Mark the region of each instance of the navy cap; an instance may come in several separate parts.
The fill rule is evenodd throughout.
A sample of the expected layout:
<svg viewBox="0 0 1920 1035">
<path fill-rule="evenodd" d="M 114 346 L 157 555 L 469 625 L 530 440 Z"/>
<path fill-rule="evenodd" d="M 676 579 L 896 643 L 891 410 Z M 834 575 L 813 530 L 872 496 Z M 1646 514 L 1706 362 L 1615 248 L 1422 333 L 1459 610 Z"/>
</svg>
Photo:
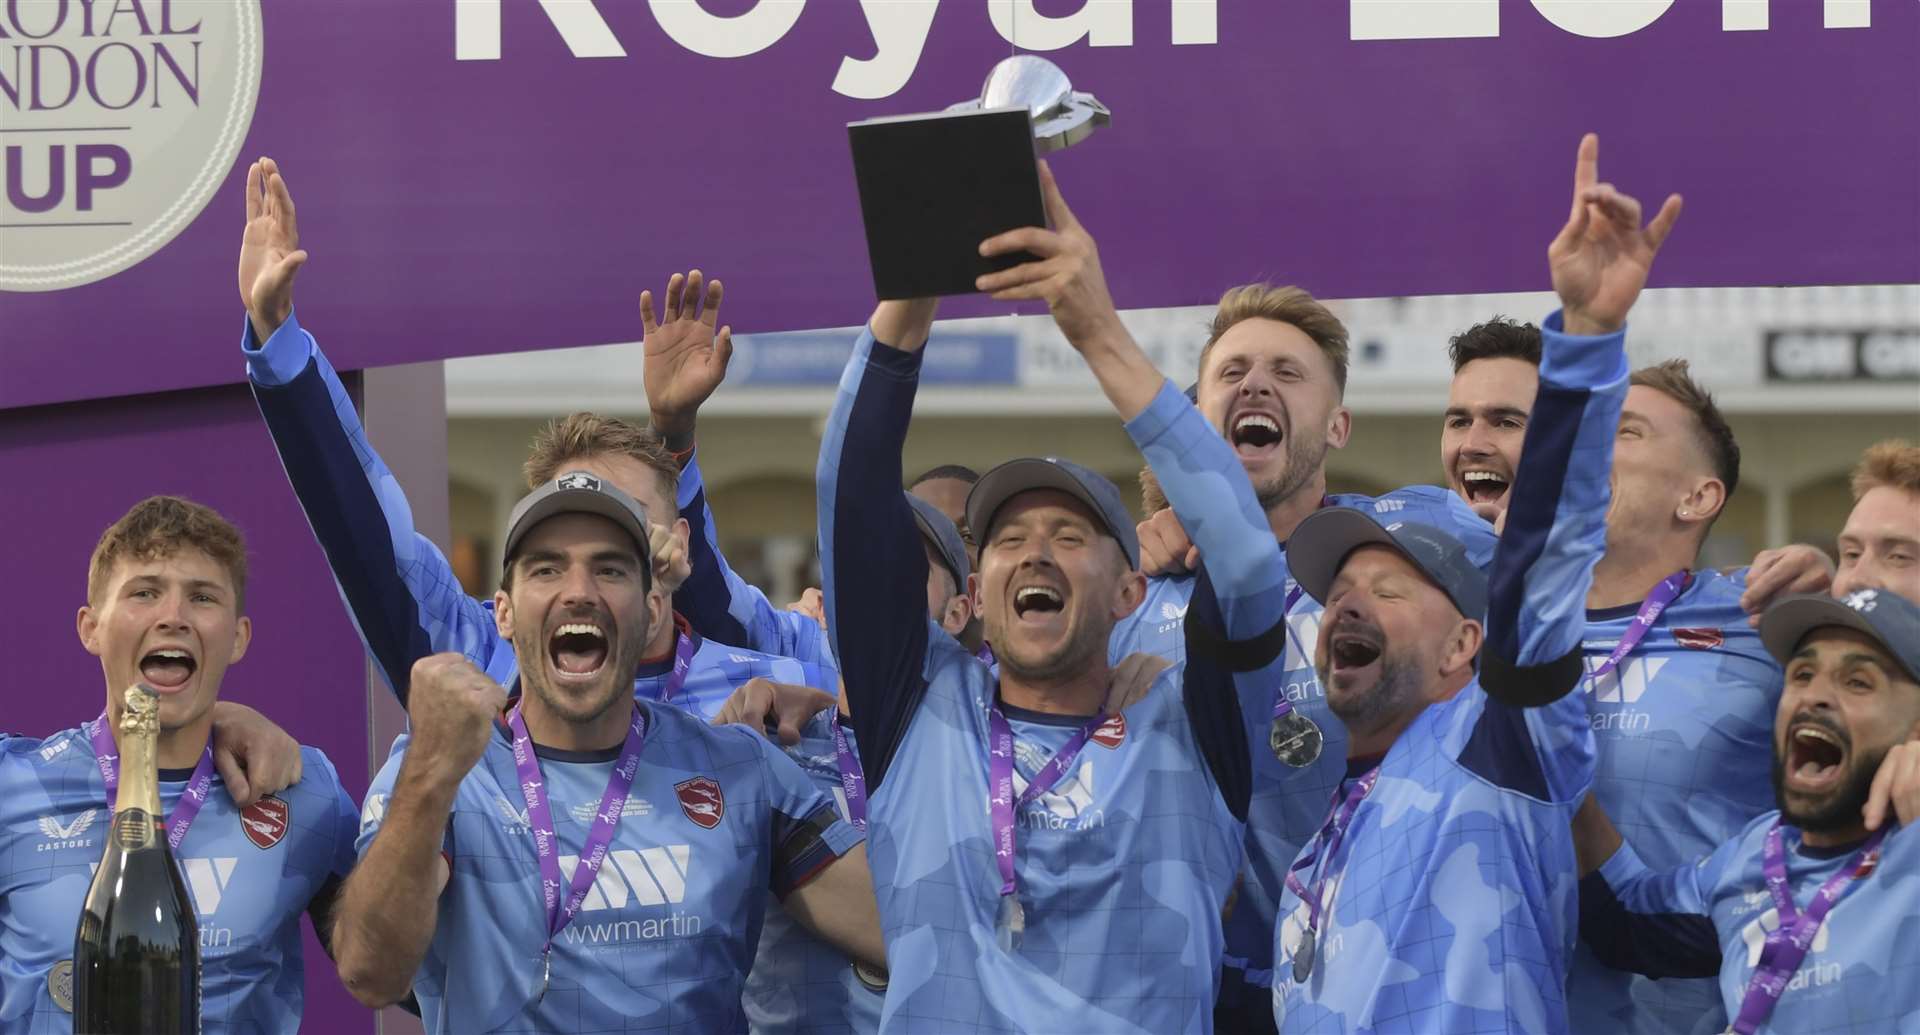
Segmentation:
<svg viewBox="0 0 1920 1035">
<path fill-rule="evenodd" d="M 958 530 L 952 520 L 926 500 L 907 492 L 906 497 L 913 510 L 916 522 L 922 534 L 934 547 L 944 566 L 953 576 L 957 593 L 966 593 L 970 568 L 967 552 Z"/>
<path fill-rule="evenodd" d="M 568 513 L 588 513 L 606 518 L 620 526 L 634 538 L 643 567 L 651 566 L 648 520 L 644 506 L 621 490 L 595 475 L 579 471 L 565 473 L 529 493 L 516 504 L 509 519 L 503 542 L 503 566 L 510 564 L 520 543 L 535 526 L 551 517 Z"/>
<path fill-rule="evenodd" d="M 1810 633 L 1822 627 L 1850 628 L 1867 636 L 1907 671 L 1908 677 L 1920 683 L 1920 607 L 1900 595 L 1881 589 L 1860 589 L 1838 599 L 1823 595 L 1796 595 L 1780 599 L 1764 611 L 1759 628 L 1761 638 L 1769 653 L 1784 666 Z"/>
<path fill-rule="evenodd" d="M 965 509 L 968 524 L 984 550 L 994 514 L 1012 497 L 1023 492 L 1040 489 L 1057 489 L 1077 498 L 1090 508 L 1107 533 L 1118 542 L 1130 566 L 1137 570 L 1139 563 L 1139 549 L 1134 522 L 1117 489 L 1108 479 L 1083 466 L 1056 457 L 1030 457 L 1007 461 L 984 474 L 968 493 Z"/>
<path fill-rule="evenodd" d="M 1420 569 L 1452 602 L 1462 615 L 1477 621 L 1486 618 L 1489 582 L 1456 538 L 1436 527 L 1414 522 L 1396 522 L 1383 526 L 1368 513 L 1348 507 L 1329 507 L 1317 511 L 1299 525 L 1286 542 L 1287 561 L 1292 574 L 1302 588 L 1316 600 L 1324 604 L 1333 581 L 1351 553 L 1363 545 L 1378 544 L 1392 547 Z"/>
</svg>

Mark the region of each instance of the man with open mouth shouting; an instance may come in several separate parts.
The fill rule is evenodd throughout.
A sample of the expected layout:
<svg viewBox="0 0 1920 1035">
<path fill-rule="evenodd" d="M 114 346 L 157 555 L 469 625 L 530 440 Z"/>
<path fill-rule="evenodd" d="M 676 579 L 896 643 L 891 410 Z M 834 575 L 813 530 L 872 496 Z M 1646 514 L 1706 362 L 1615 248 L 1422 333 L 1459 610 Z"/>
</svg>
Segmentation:
<svg viewBox="0 0 1920 1035">
<path fill-rule="evenodd" d="M 1702 860 L 1671 868 L 1650 868 L 1596 806 L 1583 809 L 1575 830 L 1584 877 L 1580 888 L 1582 937 L 1606 963 L 1656 977 L 1716 977 L 1734 1032 L 1885 1032 L 1914 1030 L 1920 1015 L 1920 839 L 1910 831 L 1920 780 L 1920 608 L 1900 595 L 1877 589 L 1856 589 L 1840 599 L 1799 595 L 1776 602 L 1762 617 L 1760 632 L 1768 650 L 1785 666 L 1785 684 L 1774 722 L 1772 764 L 1777 810 L 1764 813 Z"/>
<path fill-rule="evenodd" d="M 1289 568 L 1301 588 L 1323 606 L 1314 660 L 1330 708 L 1346 728 L 1345 773 L 1316 833 L 1288 868 L 1274 938 L 1273 1011 L 1279 1030 L 1567 1031 L 1565 980 L 1575 934 L 1572 839 L 1561 832 L 1594 777 L 1594 742 L 1583 700 L 1572 692 L 1581 677 L 1582 602 L 1601 551 L 1614 435 L 1626 389 L 1624 321 L 1679 210 L 1676 197 L 1643 229 L 1637 202 L 1593 181 L 1594 138 L 1582 143 L 1571 217 L 1549 251 L 1554 285 L 1566 308 L 1547 319 L 1541 388 L 1515 476 L 1517 497 L 1487 576 L 1458 539 L 1428 524 L 1336 506 L 1307 516 L 1287 543 Z"/>
<path fill-rule="evenodd" d="M 287 744 L 291 773 L 286 779 L 256 767 L 244 777 L 218 760 L 217 738 L 233 738 L 232 721 L 263 723 L 250 709 L 218 701 L 231 666 L 241 661 L 250 643 L 245 546 L 238 529 L 209 508 L 178 497 L 156 496 L 140 502 L 104 532 L 93 555 L 77 627 L 82 645 L 101 660 L 107 703 L 99 718 L 40 740 L 8 737 L 0 751 L 0 1033 L 72 1029 L 75 925 L 109 829 L 120 779 L 116 735 L 127 689 L 142 683 L 159 695 L 158 775 L 167 836 L 192 900 L 199 932 L 203 1026 L 208 1033 L 290 1031 L 300 1027 L 304 985 L 300 916 L 309 912 L 324 948 L 328 942 L 328 915 L 351 863 L 355 810 L 328 758 L 316 749 Z M 276 691 L 313 690 L 282 680 Z"/>
<path fill-rule="evenodd" d="M 513 694 L 457 653 L 429 656 L 413 665 L 409 732 L 372 784 L 359 838 L 361 860 L 342 894 L 335 937 L 342 980 L 369 1006 L 394 1003 L 412 987 L 431 1031 L 653 1031 L 698 1033 L 740 1030 L 741 995 L 771 891 L 797 920 L 849 956 L 878 967 L 883 952 L 862 839 L 792 761 L 751 730 L 711 724 L 665 702 L 635 697 L 632 686 L 654 627 L 669 620 L 666 597 L 653 589 L 647 514 L 635 500 L 591 473 L 572 470 L 521 500 L 506 529 L 502 583 L 493 603 L 499 635 L 513 642 L 522 661 Z M 684 639 L 674 657 L 674 672 L 684 675 L 693 653 Z"/>
</svg>

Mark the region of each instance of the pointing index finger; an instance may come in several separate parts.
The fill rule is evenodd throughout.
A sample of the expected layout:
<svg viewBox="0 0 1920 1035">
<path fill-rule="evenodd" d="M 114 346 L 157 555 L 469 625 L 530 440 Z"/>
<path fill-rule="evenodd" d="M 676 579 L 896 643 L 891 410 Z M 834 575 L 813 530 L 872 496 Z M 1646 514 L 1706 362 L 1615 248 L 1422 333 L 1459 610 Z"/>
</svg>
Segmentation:
<svg viewBox="0 0 1920 1035">
<path fill-rule="evenodd" d="M 1572 219 L 1578 217 L 1586 200 L 1584 196 L 1587 190 L 1598 182 L 1597 171 L 1599 144 L 1597 134 L 1590 132 L 1584 135 L 1578 147 L 1574 182 Z"/>
</svg>

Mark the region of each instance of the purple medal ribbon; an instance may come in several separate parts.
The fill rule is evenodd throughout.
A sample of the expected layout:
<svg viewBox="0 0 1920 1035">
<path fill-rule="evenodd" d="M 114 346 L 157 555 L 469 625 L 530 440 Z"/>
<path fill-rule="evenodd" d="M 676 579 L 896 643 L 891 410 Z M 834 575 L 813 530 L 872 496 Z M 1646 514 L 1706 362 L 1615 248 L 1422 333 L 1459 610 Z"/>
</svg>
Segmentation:
<svg viewBox="0 0 1920 1035">
<path fill-rule="evenodd" d="M 847 807 L 849 820 L 852 825 L 863 832 L 867 829 L 867 802 L 863 768 L 859 759 L 853 754 L 837 708 L 833 711 L 830 722 L 841 784 Z"/>
<path fill-rule="evenodd" d="M 169 849 L 177 850 L 209 794 L 214 768 L 210 741 L 203 750 L 183 792 L 174 809 L 162 822 L 166 830 Z M 110 809 L 116 804 L 118 783 L 117 746 L 106 730 L 108 715 L 104 710 L 100 717 L 86 726 L 105 786 Z"/>
<path fill-rule="evenodd" d="M 1605 661 L 1589 674 L 1591 679 L 1597 679 L 1610 673 L 1635 649 L 1671 602 L 1684 590 L 1691 580 L 1691 573 L 1685 569 L 1674 573 L 1660 582 L 1645 599 L 1628 628 Z"/>
<path fill-rule="evenodd" d="M 549 934 L 542 948 L 542 960 L 550 956 L 553 941 L 578 913 L 603 864 L 622 817 L 625 802 L 636 779 L 640 753 L 645 741 L 647 721 L 644 709 L 635 704 L 630 727 L 585 840 L 564 903 L 560 897 L 559 851 L 541 769 L 518 704 L 505 717 L 513 736 L 513 758 L 541 872 L 544 903 L 548 919 Z M 673 670 L 662 692 L 661 701 L 669 700 L 684 682 L 695 649 L 691 638 L 681 634 L 676 647 Z M 545 993 L 544 975 L 540 992 Z"/>
<path fill-rule="evenodd" d="M 1301 652 L 1303 657 L 1312 663 L 1312 659 L 1298 639 L 1289 620 L 1292 609 L 1304 595 L 1304 588 L 1296 582 L 1294 588 L 1288 592 L 1284 600 L 1281 621 L 1287 624 L 1286 635 Z M 1293 711 L 1282 680 L 1283 685 L 1277 688 L 1271 719 L 1280 720 Z"/>
<path fill-rule="evenodd" d="M 1016 801 L 1012 791 L 1014 768 L 1014 736 L 1011 725 L 996 702 L 989 709 L 990 812 L 994 831 L 994 851 L 1001 882 L 1000 894 L 1004 897 L 1016 895 L 1015 860 L 1015 812 L 1051 789 L 1063 776 L 1094 730 L 1108 719 L 1103 709 L 1077 729 L 1032 779 Z"/>
<path fill-rule="evenodd" d="M 1749 981 L 1737 1018 L 1731 1030 L 1742 1035 L 1750 1035 L 1764 1024 L 1809 950 L 1828 913 L 1853 885 L 1855 881 L 1871 872 L 1878 862 L 1878 849 L 1889 827 L 1876 831 L 1835 874 L 1822 883 L 1805 913 L 1800 911 L 1794 902 L 1787 872 L 1781 825 L 1776 821 L 1765 838 L 1763 849 L 1763 873 L 1779 917 L 1779 926 L 1767 933 L 1758 966 Z"/>
<path fill-rule="evenodd" d="M 1324 885 L 1334 874 L 1322 870 L 1338 851 L 1358 808 L 1374 787 L 1380 774 L 1380 766 L 1376 765 L 1354 781 L 1343 799 L 1336 797 L 1327 817 L 1315 838 L 1316 849 L 1292 865 L 1285 880 L 1286 887 L 1308 906 L 1308 937 L 1312 938 L 1319 932 Z M 1299 872 L 1311 868 L 1310 884 L 1301 882 Z"/>
<path fill-rule="evenodd" d="M 684 631 L 677 631 L 673 667 L 668 679 L 662 686 L 658 700 L 664 703 L 671 703 L 686 681 L 692 658 L 696 652 L 696 646 L 693 638 Z"/>
</svg>

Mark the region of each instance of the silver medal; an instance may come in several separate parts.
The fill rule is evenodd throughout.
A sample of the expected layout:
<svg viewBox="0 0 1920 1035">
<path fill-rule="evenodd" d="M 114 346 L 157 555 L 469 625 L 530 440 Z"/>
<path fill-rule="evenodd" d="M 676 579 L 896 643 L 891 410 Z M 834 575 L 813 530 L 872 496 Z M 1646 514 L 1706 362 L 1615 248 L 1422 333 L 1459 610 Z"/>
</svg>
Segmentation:
<svg viewBox="0 0 1920 1035">
<path fill-rule="evenodd" d="M 865 989 L 878 994 L 883 994 L 887 991 L 888 979 L 888 972 L 883 968 L 876 968 L 865 963 L 856 961 L 851 966 L 857 979 Z"/>
<path fill-rule="evenodd" d="M 541 959 L 541 970 L 538 987 L 532 1001 L 536 1005 L 542 1001 L 549 984 L 551 968 L 551 948 L 543 952 Z"/>
<path fill-rule="evenodd" d="M 56 962 L 49 970 L 47 980 L 49 996 L 60 1009 L 71 1013 L 74 1007 L 73 990 L 73 961 L 69 959 Z"/>
<path fill-rule="evenodd" d="M 1323 731 L 1309 718 L 1296 710 L 1273 718 L 1270 730 L 1269 746 L 1275 757 L 1288 766 L 1302 768 L 1313 764 L 1321 755 L 1323 744 Z"/>
<path fill-rule="evenodd" d="M 998 922 L 999 933 L 1002 948 L 1011 951 L 1018 948 L 1024 932 L 1024 910 L 1015 894 L 1008 894 L 1001 897 Z"/>
<path fill-rule="evenodd" d="M 1304 983 L 1311 974 L 1315 961 L 1316 945 L 1314 931 L 1306 930 L 1294 951 L 1292 971 L 1295 982 Z"/>
</svg>

